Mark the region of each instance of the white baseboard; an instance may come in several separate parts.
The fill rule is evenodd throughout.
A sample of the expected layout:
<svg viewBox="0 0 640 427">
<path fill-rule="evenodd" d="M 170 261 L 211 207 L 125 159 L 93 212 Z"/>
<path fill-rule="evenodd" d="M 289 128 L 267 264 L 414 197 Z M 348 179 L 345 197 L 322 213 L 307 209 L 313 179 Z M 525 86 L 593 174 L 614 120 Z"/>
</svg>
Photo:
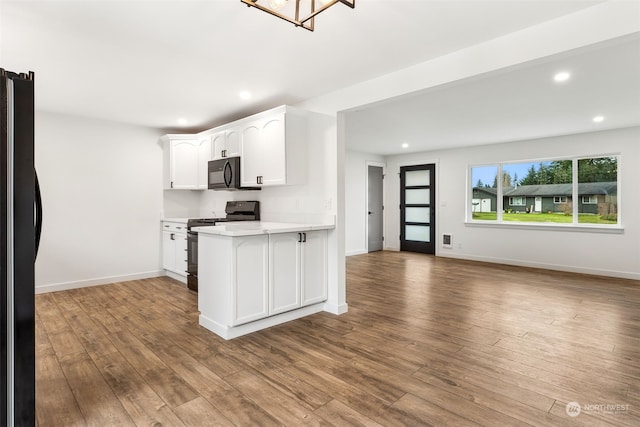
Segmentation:
<svg viewBox="0 0 640 427">
<path fill-rule="evenodd" d="M 216 334 L 226 340 L 231 339 L 274 326 L 323 311 L 323 303 L 312 305 L 252 322 L 233 327 L 222 324 L 212 319 L 200 314 L 199 319 L 199 324 L 203 327 Z"/>
<path fill-rule="evenodd" d="M 510 259 L 476 256 L 465 254 L 457 254 L 446 251 L 440 251 L 437 255 L 443 258 L 451 258 L 491 263 L 517 266 L 543 269 L 576 273 L 627 279 L 640 280 L 640 273 L 600 269 L 588 268 L 557 264 L 549 264 Z"/>
<path fill-rule="evenodd" d="M 187 277 L 182 275 L 180 275 L 168 270 L 165 270 L 165 275 L 182 283 L 187 284 Z"/>
<path fill-rule="evenodd" d="M 160 270 L 148 272 L 128 275 L 105 277 L 79 281 L 42 285 L 35 287 L 35 293 L 38 294 L 88 287 L 108 284 L 120 282 L 164 276 L 166 275 L 165 270 Z"/>
<path fill-rule="evenodd" d="M 324 305 L 324 311 L 337 315 L 345 314 L 348 310 L 348 304 L 344 303 L 344 304 L 337 305 L 326 303 Z"/>
<path fill-rule="evenodd" d="M 361 249 L 357 250 L 347 251 L 345 254 L 345 256 L 350 256 L 363 254 L 367 253 L 367 250 L 365 249 Z"/>
</svg>

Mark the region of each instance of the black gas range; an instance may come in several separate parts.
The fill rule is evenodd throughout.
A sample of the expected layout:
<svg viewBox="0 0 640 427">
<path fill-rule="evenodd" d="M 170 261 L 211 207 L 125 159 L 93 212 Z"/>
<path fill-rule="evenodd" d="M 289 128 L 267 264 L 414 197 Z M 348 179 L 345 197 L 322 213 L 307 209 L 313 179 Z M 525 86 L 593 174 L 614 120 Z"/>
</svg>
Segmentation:
<svg viewBox="0 0 640 427">
<path fill-rule="evenodd" d="M 260 209 L 258 201 L 231 201 L 226 203 L 225 212 L 227 217 L 221 218 L 207 218 L 189 219 L 187 223 L 187 239 L 188 241 L 187 254 L 188 261 L 187 266 L 187 284 L 188 288 L 194 291 L 198 292 L 198 234 L 191 228 L 206 226 L 213 226 L 222 222 L 241 221 L 253 221 L 260 220 Z"/>
</svg>

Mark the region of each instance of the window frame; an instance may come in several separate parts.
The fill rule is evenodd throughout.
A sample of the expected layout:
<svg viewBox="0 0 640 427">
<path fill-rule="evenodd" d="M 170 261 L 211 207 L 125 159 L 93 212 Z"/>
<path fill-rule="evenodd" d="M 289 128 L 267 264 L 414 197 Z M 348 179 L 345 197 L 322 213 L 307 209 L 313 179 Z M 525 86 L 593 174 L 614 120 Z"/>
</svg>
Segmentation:
<svg viewBox="0 0 640 427">
<path fill-rule="evenodd" d="M 564 204 L 568 203 L 568 196 L 554 196 L 553 195 L 554 199 L 553 203 L 556 204 Z M 559 201 L 556 201 L 556 199 L 559 199 Z"/>
<path fill-rule="evenodd" d="M 621 183 L 622 169 L 622 153 L 606 153 L 561 157 L 563 156 L 538 159 L 531 159 L 500 161 L 488 163 L 469 164 L 467 168 L 467 188 L 465 225 L 472 226 L 504 228 L 537 229 L 543 228 L 554 229 L 563 229 L 577 231 L 586 231 L 610 233 L 622 233 L 624 229 L 622 219 L 622 187 Z M 538 222 L 521 222 L 504 220 L 503 215 L 507 210 L 509 206 L 522 206 L 520 205 L 505 205 L 502 180 L 497 178 L 496 195 L 496 219 L 474 219 L 472 209 L 472 196 L 475 183 L 471 182 L 474 168 L 496 167 L 496 177 L 503 177 L 503 166 L 508 165 L 526 163 L 542 163 L 572 160 L 572 196 L 558 196 L 566 198 L 566 202 L 571 204 L 572 223 Z M 601 223 L 591 223 L 579 222 L 579 207 L 583 197 L 578 194 L 578 164 L 581 159 L 615 158 L 617 167 L 616 180 L 616 198 L 617 222 L 613 224 Z M 509 196 L 509 200 L 513 197 L 523 197 L 521 196 Z M 556 203 L 554 195 L 554 204 L 561 204 L 564 202 Z"/>
<path fill-rule="evenodd" d="M 597 195 L 582 195 L 581 198 L 581 203 L 584 205 L 597 205 L 598 203 L 598 199 Z M 588 201 L 585 201 L 585 198 L 588 198 Z"/>
<path fill-rule="evenodd" d="M 509 206 L 526 206 L 526 197 L 520 196 L 510 196 L 509 199 Z M 520 199 L 521 203 L 514 203 L 512 202 L 516 199 Z"/>
</svg>

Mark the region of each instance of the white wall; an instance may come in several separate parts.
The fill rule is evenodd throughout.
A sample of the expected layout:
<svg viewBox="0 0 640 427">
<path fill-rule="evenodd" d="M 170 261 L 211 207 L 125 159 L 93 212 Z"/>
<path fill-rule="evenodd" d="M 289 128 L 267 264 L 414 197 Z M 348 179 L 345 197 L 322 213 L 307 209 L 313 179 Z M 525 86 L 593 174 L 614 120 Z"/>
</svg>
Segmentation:
<svg viewBox="0 0 640 427">
<path fill-rule="evenodd" d="M 492 262 L 640 279 L 640 199 L 637 184 L 640 180 L 640 127 L 535 140 L 388 157 L 385 185 L 387 204 L 392 205 L 399 203 L 399 184 L 397 173 L 401 165 L 411 163 L 437 163 L 437 211 L 436 247 L 437 255 Z M 593 156 L 620 153 L 620 212 L 624 233 L 579 232 L 574 230 L 526 229 L 471 226 L 465 224 L 465 217 L 467 186 L 467 170 L 470 165 L 580 155 Z M 395 210 L 388 210 L 386 220 L 388 236 L 399 236 L 399 213 Z M 453 248 L 447 250 L 440 245 L 443 233 L 451 233 L 453 237 Z M 389 238 L 387 244 L 393 249 L 399 249 L 399 240 Z"/>
<path fill-rule="evenodd" d="M 159 132 L 151 129 L 51 113 L 36 112 L 36 166 L 40 180 L 44 207 L 42 240 L 36 266 L 36 293 L 157 275 L 161 272 L 159 221 L 162 209 L 162 148 L 158 142 Z"/>
<path fill-rule="evenodd" d="M 367 253 L 367 190 L 368 162 L 384 163 L 384 156 L 347 150 L 345 157 L 345 227 L 346 256 Z"/>
</svg>

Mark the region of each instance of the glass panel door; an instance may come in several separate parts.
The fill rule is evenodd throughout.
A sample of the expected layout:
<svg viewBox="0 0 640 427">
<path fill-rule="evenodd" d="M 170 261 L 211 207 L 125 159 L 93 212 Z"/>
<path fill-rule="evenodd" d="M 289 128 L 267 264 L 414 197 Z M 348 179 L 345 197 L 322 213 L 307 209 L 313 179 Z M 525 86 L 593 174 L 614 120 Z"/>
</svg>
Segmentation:
<svg viewBox="0 0 640 427">
<path fill-rule="evenodd" d="M 400 167 L 401 195 L 401 234 L 400 238 L 401 250 L 435 254 L 435 164 Z"/>
</svg>

